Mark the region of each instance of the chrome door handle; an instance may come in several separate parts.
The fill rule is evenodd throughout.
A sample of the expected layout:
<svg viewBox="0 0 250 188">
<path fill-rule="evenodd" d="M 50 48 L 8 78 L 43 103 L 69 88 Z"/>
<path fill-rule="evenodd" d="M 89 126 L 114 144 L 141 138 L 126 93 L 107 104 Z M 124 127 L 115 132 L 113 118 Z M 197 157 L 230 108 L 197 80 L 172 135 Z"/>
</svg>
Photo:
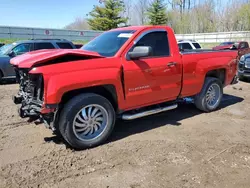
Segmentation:
<svg viewBox="0 0 250 188">
<path fill-rule="evenodd" d="M 167 64 L 168 67 L 172 67 L 177 65 L 177 63 L 175 62 L 171 62 Z"/>
</svg>

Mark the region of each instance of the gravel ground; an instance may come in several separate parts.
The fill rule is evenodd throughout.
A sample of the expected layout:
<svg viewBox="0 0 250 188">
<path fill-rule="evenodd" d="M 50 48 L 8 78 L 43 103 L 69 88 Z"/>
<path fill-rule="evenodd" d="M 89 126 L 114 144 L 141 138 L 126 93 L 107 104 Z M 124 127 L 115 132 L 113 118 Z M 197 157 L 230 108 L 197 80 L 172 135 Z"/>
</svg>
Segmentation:
<svg viewBox="0 0 250 188">
<path fill-rule="evenodd" d="M 196 187 L 227 188 L 250 188 L 250 123 L 250 84 L 242 82 L 234 86 L 226 87 L 221 109 L 212 113 L 201 113 L 191 104 L 182 104 L 178 109 L 142 119 L 129 122 L 118 122 L 111 138 L 106 144 L 92 149 L 81 151 L 74 151 L 68 148 L 43 125 L 36 125 L 18 117 L 17 108 L 11 101 L 11 96 L 17 92 L 18 85 L 14 84 L 0 85 L 0 187 L 62 187 L 125 188 L 160 187 L 169 188 Z"/>
</svg>

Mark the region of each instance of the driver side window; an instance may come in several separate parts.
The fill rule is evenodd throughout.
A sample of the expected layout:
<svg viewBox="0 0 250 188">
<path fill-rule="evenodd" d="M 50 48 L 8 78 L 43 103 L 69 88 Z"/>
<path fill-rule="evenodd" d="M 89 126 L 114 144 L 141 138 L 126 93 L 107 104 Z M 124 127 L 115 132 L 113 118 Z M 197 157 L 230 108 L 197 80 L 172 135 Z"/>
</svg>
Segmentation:
<svg viewBox="0 0 250 188">
<path fill-rule="evenodd" d="M 32 44 L 21 44 L 17 46 L 13 49 L 13 51 L 15 54 L 16 55 L 20 55 L 30 51 L 31 45 Z"/>
<path fill-rule="evenodd" d="M 167 32 L 165 31 L 153 31 L 155 32 L 151 32 L 143 36 L 134 46 L 134 47 L 139 46 L 150 46 L 152 49 L 152 53 L 151 57 L 156 57 L 169 56 L 170 54 L 168 38 Z"/>
</svg>

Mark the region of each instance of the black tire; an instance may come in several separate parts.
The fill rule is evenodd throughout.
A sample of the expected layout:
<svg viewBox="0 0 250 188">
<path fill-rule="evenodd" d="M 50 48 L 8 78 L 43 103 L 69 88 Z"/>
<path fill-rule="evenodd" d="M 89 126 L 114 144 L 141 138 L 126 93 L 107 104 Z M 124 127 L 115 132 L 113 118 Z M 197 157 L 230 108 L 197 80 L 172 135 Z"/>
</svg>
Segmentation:
<svg viewBox="0 0 250 188">
<path fill-rule="evenodd" d="M 223 87 L 221 81 L 219 79 L 211 77 L 207 77 L 205 80 L 203 87 L 200 93 L 196 95 L 194 101 L 197 108 L 202 111 L 206 112 L 210 112 L 216 110 L 220 104 L 222 99 L 223 93 Z M 220 92 L 219 92 L 217 101 L 214 105 L 214 106 L 209 105 L 206 99 L 207 94 L 208 90 L 212 85 L 215 86 L 215 85 L 218 86 Z"/>
<path fill-rule="evenodd" d="M 94 147 L 101 144 L 105 142 L 106 140 L 110 135 L 114 127 L 116 118 L 115 112 L 113 107 L 111 103 L 105 98 L 99 95 L 91 93 L 86 93 L 88 94 L 82 94 L 75 97 L 66 103 L 59 116 L 59 131 L 63 138 L 72 148 L 79 149 L 84 149 Z M 77 117 L 77 114 L 81 113 L 81 110 L 90 105 L 95 105 L 99 106 L 105 110 L 107 119 L 104 130 L 103 131 L 97 138 L 94 138 L 90 140 L 83 140 L 78 137 L 74 127 L 75 117 Z"/>
</svg>

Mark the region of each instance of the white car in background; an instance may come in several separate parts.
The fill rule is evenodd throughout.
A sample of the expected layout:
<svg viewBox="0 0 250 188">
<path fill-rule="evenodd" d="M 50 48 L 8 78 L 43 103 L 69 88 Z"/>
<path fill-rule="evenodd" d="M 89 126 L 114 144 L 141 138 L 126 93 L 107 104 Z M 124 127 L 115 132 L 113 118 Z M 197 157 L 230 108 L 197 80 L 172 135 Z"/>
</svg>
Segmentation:
<svg viewBox="0 0 250 188">
<path fill-rule="evenodd" d="M 201 49 L 201 45 L 197 42 L 193 40 L 180 40 L 179 39 L 178 44 L 180 51 L 187 50 L 197 49 Z"/>
</svg>

